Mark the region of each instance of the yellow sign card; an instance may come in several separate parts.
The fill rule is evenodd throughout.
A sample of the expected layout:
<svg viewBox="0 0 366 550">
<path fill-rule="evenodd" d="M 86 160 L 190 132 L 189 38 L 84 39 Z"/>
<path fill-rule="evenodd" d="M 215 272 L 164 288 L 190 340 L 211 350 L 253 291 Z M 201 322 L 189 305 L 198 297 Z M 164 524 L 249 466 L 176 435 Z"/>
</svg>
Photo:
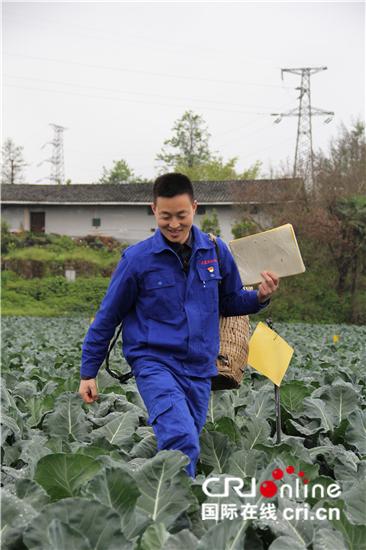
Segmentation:
<svg viewBox="0 0 366 550">
<path fill-rule="evenodd" d="M 265 323 L 259 322 L 249 341 L 249 345 L 248 364 L 253 368 L 268 378 L 279 387 L 291 360 L 294 350 L 289 344 L 274 331 L 269 328 Z"/>
</svg>

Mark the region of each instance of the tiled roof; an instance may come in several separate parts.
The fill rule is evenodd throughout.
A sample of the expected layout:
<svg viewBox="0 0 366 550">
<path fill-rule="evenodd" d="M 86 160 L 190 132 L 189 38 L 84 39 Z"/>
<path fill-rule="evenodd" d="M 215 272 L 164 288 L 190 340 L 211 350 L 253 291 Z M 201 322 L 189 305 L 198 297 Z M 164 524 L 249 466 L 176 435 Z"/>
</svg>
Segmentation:
<svg viewBox="0 0 366 550">
<path fill-rule="evenodd" d="M 12 184 L 2 184 L 2 203 L 6 204 L 29 203 L 76 203 L 80 204 L 97 203 L 104 203 L 123 204 L 134 203 L 149 204 L 152 200 L 152 191 L 153 183 L 128 183 L 124 184 L 84 184 L 62 185 Z M 301 179 L 280 179 L 272 180 L 214 181 L 202 181 L 193 183 L 195 193 L 195 197 L 200 204 L 241 203 L 271 203 L 304 198 L 304 187 Z"/>
</svg>

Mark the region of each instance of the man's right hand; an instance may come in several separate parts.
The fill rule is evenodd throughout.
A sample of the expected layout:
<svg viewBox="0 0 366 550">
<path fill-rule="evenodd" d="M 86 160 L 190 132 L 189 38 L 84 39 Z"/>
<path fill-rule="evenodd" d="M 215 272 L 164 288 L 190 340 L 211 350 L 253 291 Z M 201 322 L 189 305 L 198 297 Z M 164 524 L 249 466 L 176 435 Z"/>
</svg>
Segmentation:
<svg viewBox="0 0 366 550">
<path fill-rule="evenodd" d="M 84 402 L 89 404 L 99 399 L 98 391 L 97 389 L 96 380 L 94 379 L 91 379 L 87 380 L 81 380 L 80 382 L 79 393 L 81 396 Z"/>
</svg>

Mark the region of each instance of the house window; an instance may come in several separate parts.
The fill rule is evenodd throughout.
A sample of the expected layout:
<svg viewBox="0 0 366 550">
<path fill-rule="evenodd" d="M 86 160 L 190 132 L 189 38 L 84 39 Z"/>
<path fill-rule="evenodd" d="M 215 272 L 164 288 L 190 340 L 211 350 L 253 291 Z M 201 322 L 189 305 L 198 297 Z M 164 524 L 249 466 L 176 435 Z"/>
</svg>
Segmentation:
<svg viewBox="0 0 366 550">
<path fill-rule="evenodd" d="M 206 214 L 206 206 L 198 205 L 196 213 L 199 215 L 203 215 Z"/>
<path fill-rule="evenodd" d="M 93 218 L 92 221 L 92 226 L 97 228 L 101 226 L 101 219 L 99 218 Z"/>
<path fill-rule="evenodd" d="M 45 231 L 45 212 L 30 212 L 30 231 L 34 233 L 44 233 Z"/>
</svg>

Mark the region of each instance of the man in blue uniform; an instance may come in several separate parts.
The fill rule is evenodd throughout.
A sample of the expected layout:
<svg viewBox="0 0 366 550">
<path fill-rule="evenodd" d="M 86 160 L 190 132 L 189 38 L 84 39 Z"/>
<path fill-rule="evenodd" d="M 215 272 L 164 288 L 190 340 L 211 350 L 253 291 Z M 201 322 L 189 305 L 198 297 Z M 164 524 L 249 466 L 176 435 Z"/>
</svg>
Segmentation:
<svg viewBox="0 0 366 550">
<path fill-rule="evenodd" d="M 243 290 L 237 266 L 226 244 L 218 237 L 219 261 L 217 256 L 214 242 L 192 222 L 198 205 L 194 198 L 192 184 L 186 176 L 178 173 L 169 173 L 157 178 L 153 187 L 154 200 L 152 207 L 158 227 L 154 235 L 126 249 L 113 275 L 106 294 L 85 338 L 82 351 L 80 394 L 87 404 L 97 399 L 96 375 L 106 355 L 109 344 L 117 326 L 123 321 L 123 354 L 133 371 L 137 386 L 149 414 L 148 422 L 153 427 L 159 449 L 179 449 L 191 459 L 186 472 L 194 478 L 200 449 L 199 436 L 206 419 L 211 387 L 211 377 L 217 375 L 216 359 L 219 351 L 219 315 L 232 316 L 256 313 L 268 304 L 271 294 L 278 288 L 279 278 L 271 272 L 262 272 L 263 281 L 255 291 Z"/>
</svg>

